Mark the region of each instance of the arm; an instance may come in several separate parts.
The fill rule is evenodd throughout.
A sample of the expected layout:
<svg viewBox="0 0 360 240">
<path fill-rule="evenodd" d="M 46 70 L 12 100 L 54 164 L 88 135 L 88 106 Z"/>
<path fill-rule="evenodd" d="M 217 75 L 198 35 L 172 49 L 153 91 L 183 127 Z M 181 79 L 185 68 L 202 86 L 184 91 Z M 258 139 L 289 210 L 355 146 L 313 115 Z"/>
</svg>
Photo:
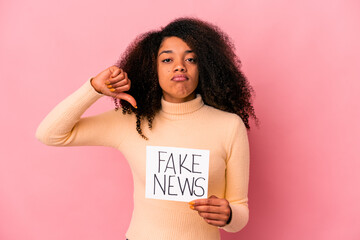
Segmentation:
<svg viewBox="0 0 360 240">
<path fill-rule="evenodd" d="M 97 100 L 104 94 L 110 96 L 128 100 L 135 104 L 137 103 L 132 97 L 124 92 L 130 88 L 130 81 L 127 77 L 127 74 L 117 67 L 113 66 L 98 74 L 95 78 L 88 81 L 80 88 L 56 106 L 45 118 L 37 129 L 36 136 L 40 141 L 48 145 L 63 146 L 67 145 L 71 146 L 80 145 L 95 145 L 116 146 L 113 140 L 114 132 L 125 129 L 126 124 L 119 124 L 118 112 L 110 111 L 96 116 L 85 118 L 81 118 L 82 114 Z M 115 118 L 114 114 L 117 114 Z M 118 138 L 116 140 L 122 140 Z"/>
<path fill-rule="evenodd" d="M 249 215 L 247 194 L 248 190 L 249 174 L 249 147 L 246 128 L 240 117 L 236 117 L 234 120 L 234 124 L 230 125 L 226 147 L 228 145 L 226 163 L 226 181 L 225 198 L 219 198 L 213 195 L 208 198 L 195 200 L 190 203 L 190 208 L 197 211 L 202 218 L 209 224 L 216 226 L 230 232 L 235 232 L 239 231 L 247 224 Z"/>
<path fill-rule="evenodd" d="M 76 91 L 61 102 L 46 116 L 39 126 L 36 132 L 36 138 L 43 143 L 47 145 L 58 146 L 63 146 L 70 145 L 68 146 L 81 145 L 102 145 L 96 141 L 95 135 L 101 131 L 106 131 L 101 123 L 103 117 L 100 116 L 80 119 L 81 117 L 86 110 L 96 101 L 104 95 L 97 93 L 91 85 L 90 81 L 88 81 Z"/>
<path fill-rule="evenodd" d="M 250 162 L 249 146 L 246 127 L 240 118 L 237 118 L 236 121 L 232 136 L 230 139 L 226 172 L 226 198 L 229 202 L 230 207 L 232 211 L 232 217 L 230 223 L 224 226 L 223 229 L 228 232 L 236 232 L 241 230 L 247 223 L 249 218 L 248 199 L 249 170 Z"/>
</svg>

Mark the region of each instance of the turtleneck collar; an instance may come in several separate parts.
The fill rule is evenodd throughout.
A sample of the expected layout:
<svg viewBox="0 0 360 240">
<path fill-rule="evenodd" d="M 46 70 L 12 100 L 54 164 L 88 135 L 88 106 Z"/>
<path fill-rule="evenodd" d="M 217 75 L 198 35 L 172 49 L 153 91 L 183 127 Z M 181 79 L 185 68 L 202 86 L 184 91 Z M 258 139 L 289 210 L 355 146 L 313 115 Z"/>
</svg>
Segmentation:
<svg viewBox="0 0 360 240">
<path fill-rule="evenodd" d="M 186 102 L 180 103 L 173 103 L 165 101 L 163 97 L 162 96 L 161 103 L 161 109 L 160 114 L 167 118 L 174 119 L 182 119 L 186 118 L 186 116 L 198 110 L 205 105 L 200 94 L 197 94 L 195 99 Z"/>
</svg>

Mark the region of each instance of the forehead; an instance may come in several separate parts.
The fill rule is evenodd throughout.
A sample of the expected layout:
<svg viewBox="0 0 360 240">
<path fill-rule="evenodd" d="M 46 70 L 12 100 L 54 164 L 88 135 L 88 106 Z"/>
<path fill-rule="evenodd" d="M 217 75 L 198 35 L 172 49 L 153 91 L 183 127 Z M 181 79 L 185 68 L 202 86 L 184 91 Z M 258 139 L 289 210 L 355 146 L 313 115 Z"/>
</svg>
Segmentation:
<svg viewBox="0 0 360 240">
<path fill-rule="evenodd" d="M 180 49 L 191 50 L 191 49 L 186 42 L 185 42 L 180 38 L 172 36 L 173 37 L 168 37 L 164 38 L 160 46 L 159 51 L 162 50 L 171 50 Z"/>
</svg>

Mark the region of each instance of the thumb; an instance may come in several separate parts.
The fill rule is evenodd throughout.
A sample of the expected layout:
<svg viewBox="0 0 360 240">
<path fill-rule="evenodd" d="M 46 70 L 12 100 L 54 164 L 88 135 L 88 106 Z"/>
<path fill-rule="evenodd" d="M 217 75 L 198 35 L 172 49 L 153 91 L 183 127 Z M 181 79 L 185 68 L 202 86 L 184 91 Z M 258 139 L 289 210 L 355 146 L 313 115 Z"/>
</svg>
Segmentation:
<svg viewBox="0 0 360 240">
<path fill-rule="evenodd" d="M 135 99 L 129 94 L 123 92 L 121 93 L 114 94 L 113 98 L 114 96 L 115 98 L 124 100 L 128 102 L 136 109 L 137 109 L 137 104 Z"/>
</svg>

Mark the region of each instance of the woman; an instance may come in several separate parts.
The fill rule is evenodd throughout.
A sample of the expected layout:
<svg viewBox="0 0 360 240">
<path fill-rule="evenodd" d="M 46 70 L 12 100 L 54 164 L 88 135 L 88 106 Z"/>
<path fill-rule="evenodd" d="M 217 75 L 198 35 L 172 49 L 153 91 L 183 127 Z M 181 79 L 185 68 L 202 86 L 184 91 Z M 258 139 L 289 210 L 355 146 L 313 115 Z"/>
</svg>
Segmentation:
<svg viewBox="0 0 360 240">
<path fill-rule="evenodd" d="M 230 232 L 237 232 L 247 224 L 249 213 L 248 207 L 249 151 L 247 134 L 249 116 L 256 118 L 251 101 L 251 87 L 239 69 L 240 63 L 227 36 L 217 27 L 197 19 L 189 18 L 181 18 L 175 20 L 159 31 L 151 31 L 140 36 L 130 45 L 121 59 L 116 65 L 108 68 L 89 80 L 79 89 L 54 108 L 39 126 L 36 136 L 42 142 L 49 145 L 67 146 L 86 145 L 100 145 L 109 146 L 119 149 L 127 159 L 132 171 L 134 183 L 134 209 L 131 222 L 126 236 L 129 240 L 145 239 L 220 239 L 218 227 Z M 187 149 L 204 149 L 209 151 L 208 194 L 202 198 L 191 201 L 189 206 L 187 202 L 152 199 L 145 196 L 147 147 L 160 146 Z M 116 110 L 121 106 L 122 113 L 112 110 L 96 116 L 81 118 L 86 109 L 104 95 L 114 98 Z"/>
</svg>

